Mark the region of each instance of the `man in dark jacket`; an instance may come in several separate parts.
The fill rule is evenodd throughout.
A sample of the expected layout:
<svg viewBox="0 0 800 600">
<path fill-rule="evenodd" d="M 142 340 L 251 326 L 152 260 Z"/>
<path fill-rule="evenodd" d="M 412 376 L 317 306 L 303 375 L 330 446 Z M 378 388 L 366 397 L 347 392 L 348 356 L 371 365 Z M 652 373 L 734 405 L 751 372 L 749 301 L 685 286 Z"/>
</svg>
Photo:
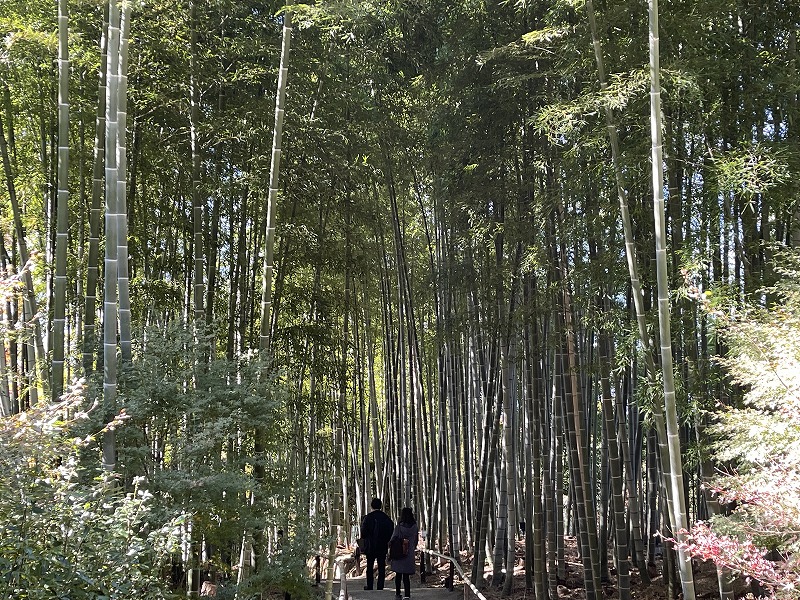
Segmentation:
<svg viewBox="0 0 800 600">
<path fill-rule="evenodd" d="M 365 552 L 367 561 L 365 590 L 373 590 L 373 570 L 375 561 L 377 561 L 378 573 L 376 589 L 383 590 L 385 581 L 386 558 L 388 547 L 388 542 L 394 530 L 394 522 L 382 509 L 382 501 L 378 498 L 374 498 L 371 502 L 372 511 L 363 518 L 361 525 L 361 537 L 366 540 L 366 548 Z"/>
</svg>

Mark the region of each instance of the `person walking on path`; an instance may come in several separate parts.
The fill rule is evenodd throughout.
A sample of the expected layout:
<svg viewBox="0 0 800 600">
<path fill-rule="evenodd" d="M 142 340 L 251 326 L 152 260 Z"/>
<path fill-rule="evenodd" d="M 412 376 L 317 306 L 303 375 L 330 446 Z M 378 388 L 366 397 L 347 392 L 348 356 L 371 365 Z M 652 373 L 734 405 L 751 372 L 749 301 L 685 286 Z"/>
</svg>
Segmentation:
<svg viewBox="0 0 800 600">
<path fill-rule="evenodd" d="M 391 568 L 396 574 L 396 600 L 401 599 L 401 579 L 404 587 L 405 595 L 402 600 L 410 600 L 410 576 L 415 573 L 415 551 L 417 547 L 419 536 L 419 530 L 412 510 L 407 507 L 402 509 L 398 523 L 393 532 L 389 543 L 391 548 L 394 540 L 399 540 L 397 544 L 398 548 L 403 548 L 402 540 L 407 540 L 407 546 L 402 550 L 391 556 Z M 395 558 L 395 556 L 404 552 L 404 556 Z"/>
<path fill-rule="evenodd" d="M 386 557 L 388 549 L 388 543 L 394 529 L 394 522 L 382 509 L 382 501 L 378 498 L 373 498 L 371 505 L 372 510 L 362 519 L 360 532 L 361 538 L 365 540 L 365 552 L 367 561 L 365 590 L 373 590 L 374 564 L 377 560 L 378 573 L 376 589 L 383 590 L 385 581 Z"/>
</svg>

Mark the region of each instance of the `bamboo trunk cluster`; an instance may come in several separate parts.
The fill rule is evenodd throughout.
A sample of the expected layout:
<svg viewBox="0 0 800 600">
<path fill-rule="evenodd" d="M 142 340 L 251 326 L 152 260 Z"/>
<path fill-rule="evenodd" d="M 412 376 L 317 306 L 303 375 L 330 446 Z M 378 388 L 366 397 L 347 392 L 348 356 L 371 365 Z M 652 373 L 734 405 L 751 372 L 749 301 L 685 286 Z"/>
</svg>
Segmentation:
<svg viewBox="0 0 800 600">
<path fill-rule="evenodd" d="M 739 297 L 751 293 L 771 274 L 757 240 L 792 240 L 792 218 L 762 193 L 749 207 L 743 191 L 720 192 L 716 148 L 700 161 L 694 145 L 729 149 L 743 130 L 764 141 L 766 110 L 780 123 L 794 123 L 734 84 L 721 101 L 735 123 L 691 128 L 685 100 L 668 103 L 665 159 L 661 101 L 657 1 L 650 1 L 651 182 L 654 211 L 639 211 L 648 164 L 628 113 L 611 109 L 616 73 L 606 73 L 600 27 L 592 0 L 584 2 L 599 85 L 563 84 L 564 58 L 519 44 L 519 34 L 556 19 L 545 3 L 504 3 L 469 36 L 470 48 L 437 39 L 450 14 L 411 22 L 392 7 L 360 16 L 383 35 L 388 22 L 402 30 L 403 52 L 366 46 L 360 29 L 328 6 L 293 6 L 252 30 L 252 6 L 214 20 L 218 8 L 190 3 L 189 24 L 181 24 L 174 56 L 186 56 L 175 97 L 127 101 L 128 43 L 131 3 L 109 0 L 101 42 L 91 197 L 70 198 L 69 176 L 91 160 L 70 148 L 69 25 L 65 0 L 58 1 L 58 128 L 50 133 L 57 157 L 55 205 L 50 182 L 27 183 L 18 172 L 10 94 L 4 79 L 0 143 L 13 235 L 2 241 L 1 268 L 23 279 L 24 293 L 3 306 L 0 358 L 0 408 L 5 416 L 62 393 L 78 347 L 86 375 L 103 370 L 103 417 L 111 422 L 125 395 L 118 391 L 123 367 L 136 360 L 132 338 L 139 325 L 167 332 L 170 321 L 195 326 L 183 349 L 200 344 L 200 324 L 219 334 L 178 387 L 199 397 L 196 405 L 142 426 L 156 469 L 166 466 L 175 447 L 199 433 L 198 410 L 208 410 L 215 425 L 229 419 L 206 407 L 216 398 L 198 384 L 218 345 L 236 373 L 224 381 L 228 392 L 276 378 L 281 392 L 258 401 L 280 404 L 280 433 L 248 423 L 204 458 L 214 465 L 238 461 L 252 484 L 267 486 L 273 469 L 298 485 L 280 519 L 306 515 L 332 571 L 338 546 L 350 544 L 372 496 L 380 496 L 393 519 L 405 505 L 415 510 L 428 547 L 458 557 L 472 553 L 471 582 L 513 594 L 513 572 L 524 563 L 525 585 L 539 598 L 557 598 L 575 560 L 588 598 L 600 600 L 612 575 L 621 600 L 630 600 L 634 575 L 647 585 L 658 554 L 658 533 L 677 535 L 714 500 L 695 494 L 694 474 L 682 471 L 681 444 L 693 432 L 678 420 L 679 372 L 694 399 L 724 397 L 710 358 L 724 351 L 700 310 L 669 294 L 681 273 L 679 255 L 714 253 L 701 277 L 735 285 Z M 55 235 L 42 234 L 36 243 L 53 251 L 52 326 L 41 320 L 28 243 L 32 187 L 56 208 Z M 227 543 L 242 582 L 262 568 L 275 534 L 246 524 Z M 551 144 L 533 123 L 538 113 L 574 100 L 576 126 Z M 671 592 L 679 570 L 684 600 L 694 598 L 688 557 L 662 547 L 664 579 Z M 85 258 L 85 290 L 69 288 L 70 226 L 85 211 L 77 255 Z M 53 171 L 47 149 L 46 86 L 32 93 L 39 102 L 36 177 Z M 440 68 L 452 45 L 487 63 L 461 80 Z M 230 40 L 274 26 L 274 38 L 252 62 Z M 194 584 L 204 524 L 197 518 L 183 528 Z M 272 139 L 263 135 L 273 118 L 262 88 L 279 47 Z M 113 429 L 102 440 L 103 468 L 120 469 Z M 270 364 L 252 381 L 243 380 L 243 365 L 254 350 Z M 244 512 L 271 503 L 250 490 L 236 497 Z M 286 102 L 290 48 L 299 106 Z M 757 25 L 744 18 L 736 27 L 749 36 Z M 293 19 L 304 34 L 292 48 Z M 594 125 L 585 104 L 601 106 Z M 552 36 L 583 36 L 580 26 Z M 131 285 L 144 291 L 131 307 Z M 128 252 L 129 221 L 137 252 Z M 98 311 L 97 292 L 102 274 L 103 304 Z M 609 147 L 595 141 L 604 126 Z M 793 33 L 786 49 L 797 60 Z M 692 199 L 705 195 L 694 216 Z M 131 59 L 138 77 L 147 68 Z"/>
</svg>

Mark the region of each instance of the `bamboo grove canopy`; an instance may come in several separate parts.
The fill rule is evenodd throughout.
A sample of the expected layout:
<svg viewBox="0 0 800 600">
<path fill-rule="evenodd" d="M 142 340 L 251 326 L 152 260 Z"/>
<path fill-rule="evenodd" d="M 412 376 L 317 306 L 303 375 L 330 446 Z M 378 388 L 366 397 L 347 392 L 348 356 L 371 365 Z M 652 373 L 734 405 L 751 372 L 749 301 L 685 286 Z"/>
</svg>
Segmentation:
<svg viewBox="0 0 800 600">
<path fill-rule="evenodd" d="M 0 404 L 9 450 L 4 456 L 2 496 L 3 590 L 72 589 L 91 599 L 127 581 L 122 597 L 174 588 L 197 592 L 205 580 L 237 587 L 243 594 L 269 588 L 309 594 L 305 560 L 352 543 L 373 496 L 381 497 L 392 517 L 412 506 L 432 548 L 470 561 L 472 582 L 512 594 L 514 564 L 524 564 L 526 590 L 556 600 L 574 543 L 585 597 L 599 600 L 610 580 L 621 600 L 660 573 L 668 596 L 694 600 L 691 556 L 703 557 L 718 531 L 739 540 L 719 563 L 721 596 L 728 598 L 742 573 L 780 594 L 797 578 L 792 537 L 800 518 L 789 506 L 798 493 L 797 339 L 800 149 L 799 5 L 795 2 L 672 1 L 668 2 L 367 0 L 299 4 L 241 1 L 4 0 L 0 6 L 1 263 Z M 125 569 L 100 569 L 132 541 L 161 540 Z M 770 453 L 736 434 L 760 430 Z M 744 479 L 714 477 L 721 471 L 740 473 Z M 778 517 L 758 513 L 772 502 Z"/>
</svg>

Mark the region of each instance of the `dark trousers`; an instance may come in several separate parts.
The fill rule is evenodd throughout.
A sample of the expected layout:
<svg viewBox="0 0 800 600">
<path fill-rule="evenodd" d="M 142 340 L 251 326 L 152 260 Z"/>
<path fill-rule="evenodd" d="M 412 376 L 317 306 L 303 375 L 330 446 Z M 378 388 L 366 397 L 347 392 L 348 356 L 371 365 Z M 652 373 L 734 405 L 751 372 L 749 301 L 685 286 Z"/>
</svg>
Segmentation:
<svg viewBox="0 0 800 600">
<path fill-rule="evenodd" d="M 366 558 L 367 563 L 366 570 L 366 588 L 373 589 L 373 571 L 375 561 L 377 561 L 378 572 L 376 589 L 383 589 L 385 581 L 386 561 L 386 552 L 379 554 L 375 554 L 367 553 Z"/>
<path fill-rule="evenodd" d="M 396 574 L 395 580 L 396 584 L 396 595 L 399 596 L 401 595 L 401 578 L 405 593 L 405 597 L 410 597 L 410 574 L 406 573 Z"/>
</svg>

